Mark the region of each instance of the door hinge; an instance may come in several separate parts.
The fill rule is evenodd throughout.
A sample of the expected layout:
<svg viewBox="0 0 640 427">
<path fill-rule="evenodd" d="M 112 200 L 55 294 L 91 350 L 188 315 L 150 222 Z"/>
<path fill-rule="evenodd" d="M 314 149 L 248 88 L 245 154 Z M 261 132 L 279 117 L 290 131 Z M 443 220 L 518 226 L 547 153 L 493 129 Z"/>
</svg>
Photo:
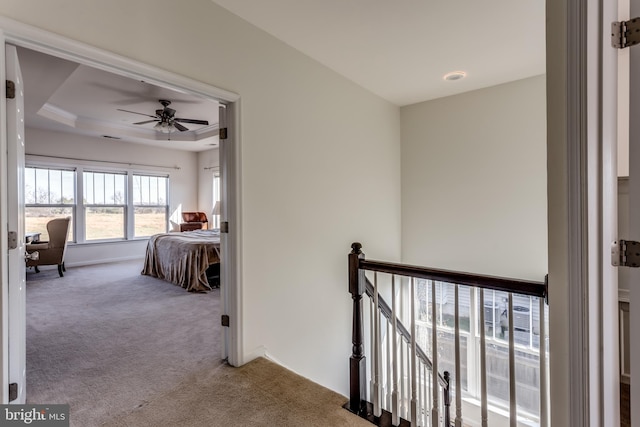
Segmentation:
<svg viewBox="0 0 640 427">
<path fill-rule="evenodd" d="M 223 233 L 229 233 L 229 225 L 228 221 L 222 221 L 220 225 L 220 232 Z"/>
<path fill-rule="evenodd" d="M 229 327 L 229 324 L 230 320 L 229 315 L 222 315 L 221 318 L 221 325 L 224 327 Z"/>
<path fill-rule="evenodd" d="M 16 249 L 18 246 L 18 241 L 17 232 L 13 231 L 9 231 L 8 234 L 8 248 L 11 249 Z"/>
<path fill-rule="evenodd" d="M 227 139 L 228 135 L 227 128 L 225 127 L 219 129 L 219 138 L 220 140 L 224 140 Z"/>
<path fill-rule="evenodd" d="M 623 49 L 640 43 L 640 18 L 635 18 L 628 21 L 613 22 L 611 28 L 611 35 L 612 45 L 614 48 Z"/>
<path fill-rule="evenodd" d="M 620 240 L 618 241 L 614 241 L 611 246 L 611 256 L 612 266 L 636 267 L 634 268 L 640 267 L 640 242 L 627 240 Z"/>
<path fill-rule="evenodd" d="M 7 99 L 15 99 L 15 84 L 14 82 L 10 80 L 6 80 L 6 95 Z"/>
<path fill-rule="evenodd" d="M 10 383 L 9 386 L 9 402 L 10 402 L 17 399 L 18 395 L 18 384 L 16 383 Z"/>
</svg>

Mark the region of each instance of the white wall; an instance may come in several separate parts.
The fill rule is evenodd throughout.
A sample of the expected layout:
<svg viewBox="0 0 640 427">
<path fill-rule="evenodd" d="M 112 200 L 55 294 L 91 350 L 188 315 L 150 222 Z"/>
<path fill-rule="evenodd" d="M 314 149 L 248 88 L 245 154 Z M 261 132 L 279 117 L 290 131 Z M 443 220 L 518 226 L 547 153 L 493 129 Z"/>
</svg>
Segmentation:
<svg viewBox="0 0 640 427">
<path fill-rule="evenodd" d="M 402 132 L 402 262 L 455 270 L 542 281 L 547 271 L 547 243 L 545 77 L 539 76 L 476 91 L 408 106 L 401 109 Z"/>
<path fill-rule="evenodd" d="M 351 352 L 351 303 L 347 288 L 347 255 L 352 241 L 361 240 L 368 256 L 383 259 L 400 260 L 400 123 L 399 108 L 379 98 L 207 0 L 191 0 L 188 5 L 171 0 L 65 0 L 54 2 L 35 0 L 0 0 L 0 14 L 240 94 L 241 203 L 242 207 L 243 346 L 245 359 L 265 349 L 284 365 L 328 387 L 346 394 L 348 389 L 348 358 Z"/>
<path fill-rule="evenodd" d="M 181 211 L 196 210 L 198 194 L 197 181 L 197 153 L 172 150 L 122 142 L 117 140 L 79 136 L 61 132 L 46 131 L 28 127 L 25 132 L 25 146 L 28 164 L 58 164 L 70 166 L 81 164 L 108 169 L 113 168 L 145 172 L 153 171 L 169 175 L 170 211 L 174 220 L 179 219 Z M 66 266 L 82 265 L 128 259 L 144 258 L 147 239 L 123 242 L 112 242 L 105 244 L 89 243 L 69 246 L 65 258 Z M 103 162 L 120 162 L 135 164 L 131 166 L 121 164 Z M 87 160 L 66 160 L 47 156 Z M 147 168 L 140 165 L 154 165 Z"/>
</svg>

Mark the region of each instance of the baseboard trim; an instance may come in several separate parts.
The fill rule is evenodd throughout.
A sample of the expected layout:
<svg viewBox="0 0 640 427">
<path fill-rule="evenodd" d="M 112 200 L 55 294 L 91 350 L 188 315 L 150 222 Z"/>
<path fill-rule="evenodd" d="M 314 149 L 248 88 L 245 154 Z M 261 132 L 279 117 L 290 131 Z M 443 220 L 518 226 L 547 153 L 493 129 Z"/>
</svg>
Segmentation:
<svg viewBox="0 0 640 427">
<path fill-rule="evenodd" d="M 134 256 L 122 257 L 115 258 L 111 258 L 85 261 L 75 262 L 70 263 L 65 261 L 65 265 L 68 267 L 79 267 L 92 265 L 96 265 L 110 263 L 118 262 L 131 261 L 137 260 L 144 261 L 144 257 L 138 255 Z"/>
<path fill-rule="evenodd" d="M 298 375 L 304 376 L 292 369 L 268 352 L 267 348 L 264 346 L 259 346 L 252 352 L 244 356 L 244 364 L 251 362 L 251 361 L 260 357 L 263 357 L 272 362 Z"/>
<path fill-rule="evenodd" d="M 243 364 L 249 363 L 251 361 L 260 357 L 264 357 L 275 362 L 275 363 L 279 363 L 278 362 L 269 357 L 268 354 L 267 350 L 265 346 L 259 346 L 252 352 L 248 354 L 243 357 Z"/>
</svg>

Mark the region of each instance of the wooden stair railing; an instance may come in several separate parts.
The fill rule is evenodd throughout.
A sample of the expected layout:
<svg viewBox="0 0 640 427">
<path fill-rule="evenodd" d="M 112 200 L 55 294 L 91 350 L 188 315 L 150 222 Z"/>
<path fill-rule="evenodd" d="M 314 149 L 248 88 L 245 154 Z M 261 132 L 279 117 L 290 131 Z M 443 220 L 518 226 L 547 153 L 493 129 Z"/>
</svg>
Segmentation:
<svg viewBox="0 0 640 427">
<path fill-rule="evenodd" d="M 367 398 L 367 370 L 364 343 L 364 329 L 363 294 L 372 299 L 372 310 L 378 310 L 389 322 L 393 322 L 393 331 L 408 345 L 407 354 L 419 361 L 432 373 L 442 391 L 443 415 L 438 414 L 438 396 L 434 386 L 434 400 L 433 413 L 421 420 L 429 419 L 432 426 L 443 425 L 449 427 L 451 423 L 449 409 L 451 400 L 449 372 L 432 372 L 437 363 L 437 352 L 433 354 L 435 364 L 416 342 L 413 300 L 413 288 L 414 278 L 431 280 L 432 317 L 436 311 L 436 281 L 455 284 L 456 406 L 455 426 L 462 426 L 459 344 L 458 284 L 478 288 L 481 300 L 484 301 L 484 289 L 509 293 L 509 307 L 508 324 L 509 337 L 510 425 L 517 427 L 514 340 L 515 333 L 512 295 L 517 294 L 540 298 L 540 380 L 540 387 L 543 391 L 540 400 L 540 426 L 546 426 L 548 421 L 546 354 L 544 340 L 545 333 L 544 306 L 547 296 L 547 283 L 486 276 L 386 262 L 366 260 L 359 243 L 353 243 L 349 259 L 349 290 L 353 301 L 352 342 L 353 346 L 350 361 L 350 396 L 345 408 L 379 425 L 418 425 L 415 405 L 415 364 L 412 373 L 407 367 L 407 376 L 411 376 L 412 410 L 404 409 L 412 421 L 401 420 L 396 414 L 392 414 L 393 421 L 383 421 L 379 414 L 372 416 L 372 405 Z M 392 285 L 395 290 L 394 276 L 411 278 L 412 306 L 411 331 L 394 315 L 394 311 L 377 293 L 377 288 L 365 277 L 365 271 L 392 274 Z M 481 424 L 487 427 L 487 411 L 486 372 L 481 374 Z M 485 367 L 485 326 L 480 328 L 481 365 Z M 432 318 L 433 348 L 437 348 L 436 325 Z M 484 309 L 479 309 L 480 325 L 485 325 Z M 387 325 L 387 339 L 389 340 L 389 329 Z M 393 358 L 396 363 L 397 352 Z"/>
<path fill-rule="evenodd" d="M 443 403 L 445 410 L 443 417 L 444 425 L 450 425 L 450 415 L 449 411 L 450 403 L 450 376 L 449 372 L 445 371 L 441 374 L 438 372 L 433 373 L 436 377 L 438 382 L 442 388 L 443 394 Z M 388 304 L 382 297 L 378 296 L 378 309 L 383 316 L 391 323 L 394 317 L 392 308 Z M 433 372 L 433 366 L 432 362 L 419 344 L 415 344 L 415 355 L 424 365 L 429 371 Z M 396 325 L 397 333 L 409 346 L 412 342 L 412 334 L 400 320 L 396 318 Z M 365 277 L 366 284 L 365 291 L 368 296 L 373 299 L 375 294 L 374 285 Z M 373 412 L 373 408 L 367 407 L 367 412 Z M 372 418 L 371 414 L 367 414 L 367 418 Z M 388 425 L 384 421 L 381 425 Z"/>
</svg>

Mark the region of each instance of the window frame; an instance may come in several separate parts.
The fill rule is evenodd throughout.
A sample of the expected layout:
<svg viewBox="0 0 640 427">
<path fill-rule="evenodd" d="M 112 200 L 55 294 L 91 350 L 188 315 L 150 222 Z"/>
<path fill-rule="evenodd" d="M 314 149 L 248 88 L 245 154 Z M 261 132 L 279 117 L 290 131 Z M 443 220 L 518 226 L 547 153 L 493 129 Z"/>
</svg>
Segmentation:
<svg viewBox="0 0 640 427">
<path fill-rule="evenodd" d="M 129 193 L 128 186 L 128 171 L 122 171 L 106 170 L 98 168 L 83 168 L 82 173 L 82 178 L 83 190 L 81 202 L 83 217 L 83 242 L 90 243 L 129 240 L 128 229 Z M 91 239 L 87 239 L 87 228 L 88 222 L 87 220 L 88 210 L 92 208 L 123 208 L 122 216 L 123 220 L 122 237 Z M 93 179 L 94 194 L 93 195 L 94 203 L 86 203 L 87 191 L 85 179 L 85 174 L 100 174 L 124 177 L 123 189 L 125 193 L 123 199 L 123 203 L 95 203 L 95 175 Z M 104 198 L 106 198 L 106 178 L 103 182 L 104 190 Z M 116 183 L 114 177 L 114 196 L 115 198 Z"/>
<path fill-rule="evenodd" d="M 466 373 L 466 389 L 463 385 L 464 394 L 462 399 L 475 399 L 479 400 L 481 396 L 480 381 L 481 370 L 479 354 L 480 350 L 480 307 L 495 311 L 495 301 L 503 292 L 485 289 L 484 294 L 484 301 L 481 305 L 479 288 L 471 286 L 458 285 L 460 290 L 467 289 L 469 293 L 469 330 L 459 329 L 460 338 L 466 340 Z M 527 345 L 514 339 L 514 348 L 516 352 L 529 357 L 540 357 L 541 352 L 545 350 L 547 361 L 549 357 L 548 346 L 548 335 L 544 341 L 535 330 L 534 313 L 539 305 L 537 297 L 529 296 L 514 295 L 514 299 L 517 297 L 529 301 L 529 331 L 525 331 L 529 337 Z M 455 335 L 455 327 L 443 323 L 443 315 L 444 295 L 454 288 L 444 289 L 455 285 L 447 282 L 435 281 L 436 289 L 436 323 L 439 334 L 445 333 Z M 496 334 L 496 325 L 500 324 L 500 319 L 489 319 L 485 318 L 485 328 L 491 320 L 491 333 L 486 332 L 485 341 L 486 348 L 493 347 L 508 351 L 509 342 L 508 338 L 500 337 Z M 433 327 L 431 308 L 431 291 L 427 280 L 424 280 L 426 309 L 424 319 L 420 319 L 417 312 L 416 317 L 417 330 L 423 327 L 425 332 Z M 509 402 L 493 394 L 492 390 L 487 390 L 488 403 L 491 407 L 503 410 L 509 410 Z M 535 422 L 539 421 L 539 413 L 533 413 L 519 403 L 517 411 L 519 415 L 528 420 Z M 423 348 L 429 354 L 431 342 L 429 337 Z M 547 305 L 544 315 L 547 331 L 549 319 Z M 539 339 L 536 346 L 534 335 L 538 335 Z M 459 299 L 460 309 L 464 305 Z"/>
<path fill-rule="evenodd" d="M 170 213 L 170 206 L 169 202 L 170 190 L 170 178 L 169 174 L 164 174 L 148 172 L 131 172 L 129 182 L 129 189 L 131 209 L 130 222 L 132 226 L 130 235 L 132 239 L 143 239 L 151 237 L 149 236 L 136 236 L 135 229 L 136 225 L 135 218 L 135 211 L 137 207 L 158 208 L 164 208 L 164 229 L 162 232 L 168 232 L 168 228 Z M 166 179 L 165 190 L 165 204 L 136 204 L 135 202 L 134 185 L 136 176 L 154 178 L 162 178 Z"/>
<path fill-rule="evenodd" d="M 67 172 L 71 172 L 73 175 L 73 203 L 32 203 L 27 203 L 27 193 L 26 189 L 27 179 L 24 180 L 25 190 L 25 204 L 24 202 L 25 212 L 29 208 L 54 208 L 71 209 L 71 224 L 76 224 L 78 215 L 77 208 L 77 177 L 78 175 L 77 168 L 70 166 L 65 166 L 50 164 L 45 165 L 25 164 L 25 177 L 26 175 L 27 169 L 33 169 L 36 171 L 34 176 L 36 185 L 34 189 L 34 201 L 37 199 L 35 193 L 37 190 L 37 170 L 41 170 Z M 51 198 L 51 183 L 50 172 L 47 179 L 48 185 L 48 198 L 50 202 Z M 68 243 L 73 243 L 78 239 L 74 229 L 70 234 L 71 239 Z M 61 200 L 64 196 L 63 183 L 62 175 L 61 178 Z"/>
<path fill-rule="evenodd" d="M 27 155 L 25 168 L 60 170 L 74 171 L 74 205 L 66 204 L 61 207 L 72 207 L 72 232 L 73 240 L 68 241 L 68 245 L 88 245 L 147 240 L 150 236 L 135 237 L 135 219 L 134 215 L 135 207 L 133 203 L 133 176 L 137 175 L 166 178 L 166 205 L 158 205 L 161 207 L 166 206 L 165 215 L 165 232 L 169 232 L 169 220 L 171 216 L 171 172 L 153 168 L 146 169 L 121 167 L 106 165 L 95 165 L 91 160 L 79 161 L 72 159 L 61 159 L 53 158 L 46 160 L 39 159 L 37 155 Z M 84 172 L 90 172 L 125 175 L 125 204 L 84 204 Z M 86 207 L 100 207 L 124 207 L 125 211 L 124 225 L 124 238 L 119 238 L 86 240 Z M 57 204 L 50 207 L 59 207 Z"/>
</svg>

